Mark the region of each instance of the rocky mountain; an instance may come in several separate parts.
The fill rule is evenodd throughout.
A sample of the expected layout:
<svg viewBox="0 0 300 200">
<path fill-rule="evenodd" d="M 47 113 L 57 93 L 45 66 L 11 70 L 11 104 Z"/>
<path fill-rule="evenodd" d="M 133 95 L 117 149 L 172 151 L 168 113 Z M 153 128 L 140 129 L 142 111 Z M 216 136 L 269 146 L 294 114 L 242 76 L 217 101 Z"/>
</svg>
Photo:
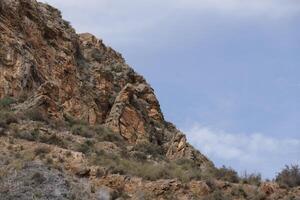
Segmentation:
<svg viewBox="0 0 300 200">
<path fill-rule="evenodd" d="M 127 65 L 121 54 L 117 52 L 89 33 L 77 34 L 67 21 L 62 19 L 60 11 L 48 5 L 31 0 L 0 0 L 0 7 L 0 136 L 0 158 L 0 199 L 171 199 L 218 199 L 222 198 L 237 199 L 253 199 L 260 195 L 262 199 L 280 199 L 299 194 L 299 189 L 292 190 L 282 189 L 273 183 L 264 183 L 260 187 L 248 184 L 232 183 L 217 179 L 214 164 L 188 143 L 184 134 L 173 125 L 165 120 L 154 91 L 144 78 Z"/>
</svg>

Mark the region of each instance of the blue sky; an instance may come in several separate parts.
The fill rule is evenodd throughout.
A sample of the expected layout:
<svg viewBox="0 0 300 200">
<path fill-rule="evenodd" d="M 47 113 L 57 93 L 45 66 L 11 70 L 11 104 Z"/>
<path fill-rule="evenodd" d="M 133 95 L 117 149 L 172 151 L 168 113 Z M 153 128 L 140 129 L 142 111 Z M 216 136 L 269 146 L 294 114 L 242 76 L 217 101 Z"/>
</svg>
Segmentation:
<svg viewBox="0 0 300 200">
<path fill-rule="evenodd" d="M 122 53 L 128 63 L 148 80 L 156 92 L 166 119 L 173 122 L 186 133 L 191 143 L 203 152 L 219 166 L 223 164 L 231 166 L 238 171 L 261 172 L 264 177 L 272 178 L 286 164 L 300 164 L 300 55 L 300 0 L 253 0 L 249 1 L 239 0 L 134 0 L 128 1 L 106 0 L 87 0 L 83 1 L 65 0 L 47 0 L 48 3 L 62 10 L 63 17 L 71 22 L 78 32 L 89 32 L 94 34 L 110 46 Z"/>
</svg>

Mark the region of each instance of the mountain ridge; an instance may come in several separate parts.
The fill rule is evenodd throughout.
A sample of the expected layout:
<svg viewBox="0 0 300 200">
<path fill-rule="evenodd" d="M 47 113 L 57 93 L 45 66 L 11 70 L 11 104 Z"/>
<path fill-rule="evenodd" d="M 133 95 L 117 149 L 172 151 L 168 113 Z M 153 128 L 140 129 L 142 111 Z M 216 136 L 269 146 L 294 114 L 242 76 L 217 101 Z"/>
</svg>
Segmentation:
<svg viewBox="0 0 300 200">
<path fill-rule="evenodd" d="M 0 94 L 2 108 L 0 126 L 1 138 L 0 147 L 7 156 L 3 155 L 2 160 L 9 164 L 4 163 L 1 172 L 8 172 L 4 177 L 4 188 L 1 188 L 0 193 L 4 199 L 24 199 L 29 199 L 34 188 L 26 188 L 25 181 L 23 188 L 16 188 L 8 184 L 17 182 L 11 174 L 18 169 L 17 179 L 29 179 L 38 185 L 38 195 L 43 199 L 115 199 L 119 198 L 146 199 L 146 193 L 152 199 L 199 199 L 211 194 L 214 189 L 208 182 L 199 180 L 200 176 L 211 173 L 216 169 L 211 161 L 187 142 L 186 136 L 171 123 L 166 121 L 152 87 L 148 84 L 144 78 L 127 65 L 122 55 L 106 45 L 90 33 L 77 34 L 70 24 L 62 19 L 60 11 L 46 4 L 31 0 L 7 0 L 0 2 Z M 237 185 L 217 181 L 213 184 L 220 190 L 237 188 Z M 85 192 L 82 197 L 74 197 L 72 191 L 79 186 Z M 276 186 L 269 183 L 264 186 L 275 194 Z M 13 188 L 11 194 L 5 195 L 6 188 Z M 251 186 L 244 186 L 250 191 L 258 190 Z M 61 188 L 49 187 L 56 182 Z M 59 189 L 58 195 L 52 192 Z M 28 191 L 21 196 L 23 190 Z M 50 179 L 57 180 L 49 183 Z M 47 169 L 51 165 L 53 170 Z"/>
</svg>

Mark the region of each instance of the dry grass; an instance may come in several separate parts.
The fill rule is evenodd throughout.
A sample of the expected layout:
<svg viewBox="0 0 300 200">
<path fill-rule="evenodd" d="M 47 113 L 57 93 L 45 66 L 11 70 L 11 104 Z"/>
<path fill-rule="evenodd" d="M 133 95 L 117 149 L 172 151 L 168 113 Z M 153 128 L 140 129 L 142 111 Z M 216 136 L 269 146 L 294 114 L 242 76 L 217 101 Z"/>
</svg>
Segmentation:
<svg viewBox="0 0 300 200">
<path fill-rule="evenodd" d="M 123 158 L 118 155 L 104 152 L 105 151 L 99 151 L 101 152 L 94 153 L 89 156 L 89 160 L 92 165 L 97 165 L 106 167 L 110 173 L 115 174 L 120 174 L 141 177 L 147 180 L 152 180 L 152 181 L 160 179 L 177 179 L 183 182 L 187 182 L 191 180 L 201 180 L 202 176 L 200 169 L 196 166 L 192 164 L 192 162 L 187 160 L 183 160 L 175 162 L 161 162 L 157 163 L 152 161 L 141 161 L 130 158 L 128 159 Z"/>
</svg>

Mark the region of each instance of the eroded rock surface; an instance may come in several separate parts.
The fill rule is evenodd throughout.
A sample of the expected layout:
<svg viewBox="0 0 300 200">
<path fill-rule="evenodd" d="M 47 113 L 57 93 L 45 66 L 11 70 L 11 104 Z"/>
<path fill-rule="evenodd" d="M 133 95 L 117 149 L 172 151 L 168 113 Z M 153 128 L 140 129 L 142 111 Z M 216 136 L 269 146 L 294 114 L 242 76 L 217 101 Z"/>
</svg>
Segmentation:
<svg viewBox="0 0 300 200">
<path fill-rule="evenodd" d="M 212 162 L 189 144 L 185 135 L 172 124 L 165 120 L 154 91 L 144 78 L 127 65 L 122 55 L 104 44 L 103 41 L 88 33 L 77 34 L 70 24 L 62 19 L 60 11 L 46 4 L 39 3 L 35 0 L 0 0 L 0 181 L 0 199 L 90 199 L 94 200 L 119 199 L 132 199 L 136 200 L 149 199 L 177 199 L 181 200 L 206 199 L 298 199 L 300 191 L 298 187 L 291 190 L 281 188 L 276 184 L 267 182 L 257 186 L 246 184 L 231 183 L 215 179 L 213 173 L 216 169 Z"/>
<path fill-rule="evenodd" d="M 122 56 L 111 48 L 104 45 L 102 41 L 88 33 L 78 35 L 68 23 L 62 19 L 59 11 L 48 5 L 31 0 L 9 0 L 1 1 L 0 28 L 1 32 L 0 37 L 0 97 L 10 96 L 25 99 L 14 108 L 20 110 L 39 109 L 51 119 L 64 120 L 64 116 L 71 116 L 79 120 L 87 121 L 90 125 L 105 124 L 133 144 L 148 142 L 164 146 L 168 158 L 172 159 L 187 158 L 197 160 L 199 164 L 206 163 L 212 164 L 205 157 L 191 147 L 187 142 L 184 135 L 165 121 L 158 101 L 151 86 L 138 74 L 126 64 Z"/>
</svg>

